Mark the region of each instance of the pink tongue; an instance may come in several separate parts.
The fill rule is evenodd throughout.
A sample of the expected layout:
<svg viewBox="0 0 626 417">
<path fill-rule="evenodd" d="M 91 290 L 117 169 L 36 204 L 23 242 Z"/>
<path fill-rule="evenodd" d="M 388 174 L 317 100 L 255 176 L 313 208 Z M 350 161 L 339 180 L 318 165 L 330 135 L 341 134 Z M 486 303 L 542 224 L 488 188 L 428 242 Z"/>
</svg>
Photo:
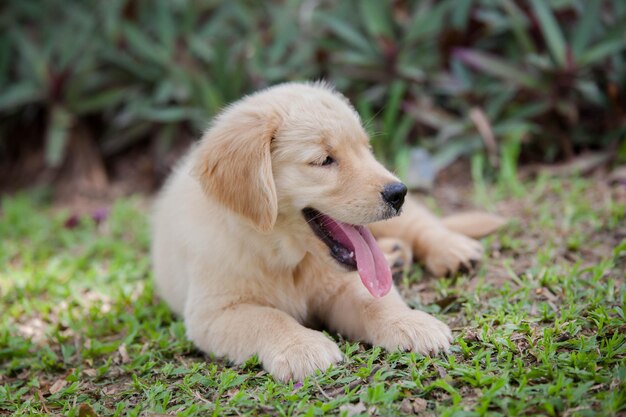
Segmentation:
<svg viewBox="0 0 626 417">
<path fill-rule="evenodd" d="M 368 228 L 364 226 L 353 226 L 329 219 L 326 225 L 330 230 L 333 237 L 346 247 L 354 250 L 356 259 L 357 268 L 363 284 L 374 297 L 382 297 L 388 293 L 392 284 L 392 276 L 389 265 Z"/>
</svg>

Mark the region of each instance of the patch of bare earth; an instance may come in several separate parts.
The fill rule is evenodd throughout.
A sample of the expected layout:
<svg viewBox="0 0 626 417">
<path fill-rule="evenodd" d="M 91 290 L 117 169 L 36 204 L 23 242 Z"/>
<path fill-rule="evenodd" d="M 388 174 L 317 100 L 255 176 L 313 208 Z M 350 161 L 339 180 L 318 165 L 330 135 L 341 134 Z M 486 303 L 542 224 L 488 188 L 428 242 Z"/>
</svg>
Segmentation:
<svg viewBox="0 0 626 417">
<path fill-rule="evenodd" d="M 491 286 L 495 291 L 505 284 L 515 288 L 516 284 L 511 275 L 521 276 L 537 266 L 537 252 L 548 246 L 552 247 L 552 264 L 566 268 L 578 263 L 581 268 L 592 266 L 611 256 L 615 247 L 626 238 L 626 223 L 610 227 L 605 224 L 598 226 L 583 221 L 569 228 L 562 226 L 560 221 L 571 202 L 565 202 L 561 195 L 573 188 L 574 179 L 562 178 L 559 193 L 547 187 L 536 202 L 526 195 L 497 202 L 491 211 L 508 219 L 510 223 L 499 232 L 499 236 L 515 241 L 514 247 L 503 246 L 499 237 L 491 240 L 490 246 L 485 248 L 485 259 L 480 267 L 485 273 L 478 274 L 475 270 L 466 276 L 452 278 L 456 294 L 471 294 L 478 285 Z M 454 167 L 434 189 L 432 195 L 445 215 L 471 210 L 482 210 L 473 204 L 473 186 L 466 172 L 470 167 Z M 590 178 L 594 186 L 585 187 L 580 198 L 590 205 L 602 220 L 611 215 L 607 211 L 607 202 L 613 202 L 615 206 L 626 206 L 626 168 L 617 168 L 614 172 L 624 169 L 624 178 L 616 182 L 614 174 L 596 173 Z M 437 278 L 426 273 L 423 279 L 407 288 L 401 288 L 401 292 L 408 299 L 417 297 L 422 305 L 438 304 L 443 310 L 459 300 L 457 295 L 441 297 L 436 290 Z M 547 209 L 554 220 L 554 227 L 541 227 L 538 221 L 539 208 Z M 626 263 L 622 257 L 621 263 L 614 266 L 611 275 L 616 277 L 616 289 L 624 283 L 624 274 L 617 272 L 626 270 Z M 551 303 L 558 303 L 558 296 L 545 289 L 540 288 L 535 295 L 538 300 L 545 300 Z M 583 244 L 578 247 L 571 247 L 568 243 L 568 238 L 575 230 Z M 462 323 L 448 323 L 454 328 L 462 327 Z"/>
</svg>

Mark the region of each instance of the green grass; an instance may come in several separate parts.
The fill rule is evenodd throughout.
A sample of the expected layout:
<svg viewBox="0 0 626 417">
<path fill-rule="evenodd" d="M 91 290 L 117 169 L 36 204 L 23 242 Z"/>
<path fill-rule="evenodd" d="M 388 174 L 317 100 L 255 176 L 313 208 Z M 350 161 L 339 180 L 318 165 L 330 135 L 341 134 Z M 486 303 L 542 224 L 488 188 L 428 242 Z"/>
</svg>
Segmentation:
<svg viewBox="0 0 626 417">
<path fill-rule="evenodd" d="M 429 358 L 415 354 L 389 353 L 335 337 L 346 355 L 345 364 L 299 383 L 277 384 L 254 359 L 240 367 L 232 367 L 222 361 L 201 355 L 184 337 L 184 327 L 155 296 L 150 277 L 148 225 L 145 204 L 139 199 L 118 200 L 108 218 L 99 224 L 86 218 L 74 228 L 64 226 L 69 213 L 52 209 L 31 195 L 3 198 L 0 219 L 0 415 L 65 415 L 69 416 L 176 415 L 400 415 L 419 412 L 423 415 L 456 416 L 503 415 L 608 416 L 626 413 L 626 293 L 625 288 L 626 248 L 625 210 L 615 191 L 597 180 L 556 180 L 542 177 L 530 183 L 519 183 L 524 195 L 512 198 L 507 184 L 482 187 L 478 203 L 514 218 L 508 228 L 484 241 L 488 257 L 475 275 L 433 280 L 417 270 L 399 285 L 410 303 L 440 317 L 453 328 L 456 339 L 450 354 Z"/>
</svg>

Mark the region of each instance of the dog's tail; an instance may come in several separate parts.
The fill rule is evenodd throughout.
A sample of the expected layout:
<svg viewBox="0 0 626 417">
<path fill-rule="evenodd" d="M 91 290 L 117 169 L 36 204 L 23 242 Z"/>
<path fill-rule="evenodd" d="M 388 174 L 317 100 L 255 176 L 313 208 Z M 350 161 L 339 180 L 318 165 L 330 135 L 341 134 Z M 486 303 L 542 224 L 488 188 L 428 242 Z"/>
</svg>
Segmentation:
<svg viewBox="0 0 626 417">
<path fill-rule="evenodd" d="M 442 219 L 443 223 L 448 229 L 475 239 L 483 237 L 495 232 L 498 229 L 507 223 L 507 219 L 496 215 L 482 212 L 467 212 L 449 216 Z"/>
</svg>

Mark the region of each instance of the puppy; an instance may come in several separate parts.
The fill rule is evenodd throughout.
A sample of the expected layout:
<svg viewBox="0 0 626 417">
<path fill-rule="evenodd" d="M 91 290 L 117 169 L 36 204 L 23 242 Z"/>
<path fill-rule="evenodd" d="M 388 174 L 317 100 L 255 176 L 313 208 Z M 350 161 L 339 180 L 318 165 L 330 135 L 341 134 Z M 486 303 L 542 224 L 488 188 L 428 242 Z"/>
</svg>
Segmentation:
<svg viewBox="0 0 626 417">
<path fill-rule="evenodd" d="M 269 88 L 240 100 L 223 111 L 169 179 L 156 202 L 153 223 L 152 255 L 157 292 L 184 320 L 188 336 L 201 350 L 241 363 L 256 354 L 267 371 L 280 381 L 300 380 L 343 359 L 337 344 L 311 327 L 322 326 L 350 338 L 392 350 L 399 349 L 428 355 L 447 350 L 452 340 L 450 328 L 431 315 L 408 308 L 394 288 L 388 260 L 373 236 L 396 240 L 419 258 L 435 273 L 451 272 L 480 258 L 481 244 L 452 230 L 420 206 L 405 199 L 406 187 L 374 158 L 358 115 L 345 98 L 323 83 L 307 84 L 290 83 Z M 468 221 L 457 221 L 464 228 Z"/>
</svg>

